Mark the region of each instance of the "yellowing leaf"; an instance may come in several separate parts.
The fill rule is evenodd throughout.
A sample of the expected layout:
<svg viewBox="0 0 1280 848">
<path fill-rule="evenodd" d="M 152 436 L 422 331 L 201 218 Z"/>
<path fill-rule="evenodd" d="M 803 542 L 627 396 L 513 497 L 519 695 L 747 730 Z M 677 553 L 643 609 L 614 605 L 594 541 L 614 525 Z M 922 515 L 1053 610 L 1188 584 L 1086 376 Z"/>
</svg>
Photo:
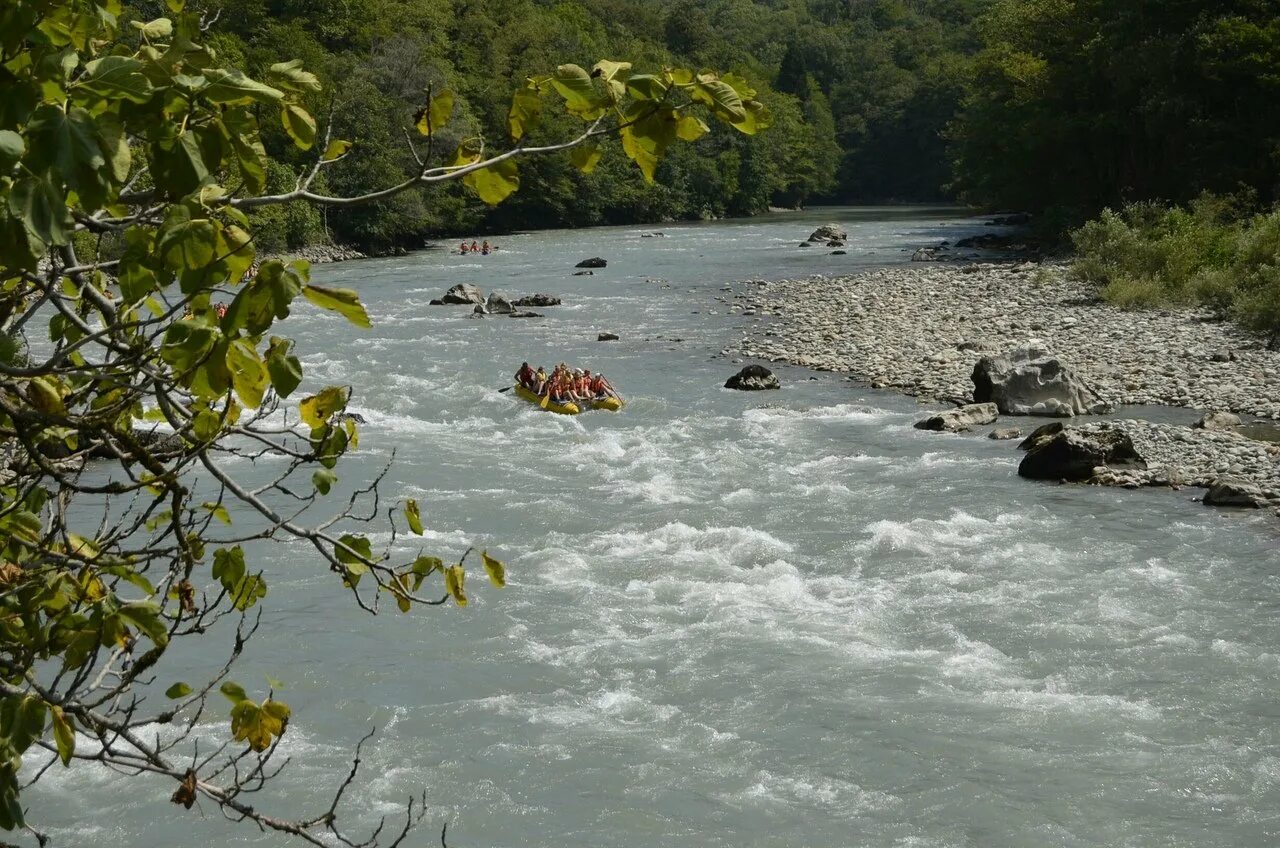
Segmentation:
<svg viewBox="0 0 1280 848">
<path fill-rule="evenodd" d="M 543 106 L 543 102 L 536 87 L 526 86 L 516 91 L 513 95 L 512 103 L 508 116 L 508 128 L 511 136 L 514 140 L 518 141 L 539 123 Z"/>
<path fill-rule="evenodd" d="M 490 205 L 497 205 L 518 189 L 519 181 L 515 159 L 505 159 L 481 169 L 470 172 L 463 177 L 463 183 L 474 190 L 483 202 Z"/>
<path fill-rule="evenodd" d="M 701 118 L 691 115 L 682 115 L 676 125 L 676 135 L 680 140 L 691 142 L 696 141 L 709 131 L 709 127 Z"/>
<path fill-rule="evenodd" d="M 404 508 L 405 514 L 411 531 L 417 535 L 422 535 L 424 531 L 419 508 L 416 499 L 409 499 Z"/>
<path fill-rule="evenodd" d="M 468 600 L 464 593 L 465 571 L 459 563 L 448 567 L 444 572 L 446 589 L 459 607 L 466 607 Z"/>
<path fill-rule="evenodd" d="M 493 585 L 499 588 L 503 588 L 506 584 L 505 575 L 505 567 L 501 562 L 488 555 L 487 551 L 482 551 L 482 559 L 484 566 Z"/>
<path fill-rule="evenodd" d="M 65 715 L 60 707 L 51 704 L 50 710 L 52 717 L 53 731 L 58 755 L 64 766 L 69 766 L 72 757 L 75 749 L 75 735 L 73 719 Z"/>
<path fill-rule="evenodd" d="M 333 161 L 347 154 L 352 147 L 354 143 L 344 140 L 333 140 L 328 145 L 323 156 L 323 161 Z"/>
<path fill-rule="evenodd" d="M 551 79 L 552 84 L 565 100 L 567 111 L 587 121 L 593 121 L 604 113 L 601 99 L 594 86 L 590 75 L 582 68 L 575 64 L 566 64 L 558 67 L 556 73 Z"/>
<path fill-rule="evenodd" d="M 316 132 L 316 124 L 314 119 L 305 109 L 293 104 L 285 104 L 281 109 L 281 117 L 284 128 L 288 134 L 293 140 L 296 146 L 304 150 L 309 149 L 314 143 Z"/>
<path fill-rule="evenodd" d="M 570 162 L 584 174 L 591 174 L 602 157 L 602 151 L 597 143 L 592 142 L 580 145 L 572 149 L 570 153 Z"/>
<path fill-rule="evenodd" d="M 343 387 L 328 387 L 317 395 L 309 396 L 301 401 L 299 407 L 301 416 L 304 422 L 313 429 L 323 427 L 328 421 L 334 412 L 344 409 L 348 400 L 347 389 Z"/>
<path fill-rule="evenodd" d="M 324 309 L 338 312 L 356 326 L 363 328 L 371 328 L 371 323 L 369 317 L 356 292 L 350 289 L 340 288 L 331 288 L 314 285 L 304 285 L 303 290 L 304 296 L 313 303 Z"/>
<path fill-rule="evenodd" d="M 418 114 L 415 124 L 420 134 L 430 137 L 447 125 L 453 111 L 455 99 L 454 94 L 448 89 L 433 96 L 427 105 Z"/>
</svg>

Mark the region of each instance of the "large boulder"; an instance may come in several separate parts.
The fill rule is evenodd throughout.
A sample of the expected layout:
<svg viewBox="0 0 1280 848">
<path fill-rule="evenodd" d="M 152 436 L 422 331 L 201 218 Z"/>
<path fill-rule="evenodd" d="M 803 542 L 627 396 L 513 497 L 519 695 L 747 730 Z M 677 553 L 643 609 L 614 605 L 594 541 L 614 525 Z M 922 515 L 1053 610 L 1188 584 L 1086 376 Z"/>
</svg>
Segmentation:
<svg viewBox="0 0 1280 848">
<path fill-rule="evenodd" d="M 815 242 L 846 241 L 849 236 L 847 232 L 839 223 L 829 223 L 818 228 L 809 236 L 808 241 Z"/>
<path fill-rule="evenodd" d="M 491 314 L 506 315 L 510 315 L 516 311 L 512 303 L 501 293 L 495 291 L 491 292 L 485 304 L 486 311 Z"/>
<path fill-rule="evenodd" d="M 1021 450 L 1028 451 L 1051 439 L 1054 436 L 1064 430 L 1064 425 L 1060 422 L 1052 422 L 1041 426 L 1032 431 L 1017 447 Z"/>
<path fill-rule="evenodd" d="M 748 391 L 759 390 L 780 389 L 778 378 L 768 369 L 760 365 L 749 365 L 744 367 L 724 384 L 725 388 Z"/>
<path fill-rule="evenodd" d="M 608 265 L 605 259 L 598 257 L 594 257 L 578 262 L 575 267 L 592 269 L 597 268 L 604 268 Z"/>
<path fill-rule="evenodd" d="M 1259 487 L 1247 481 L 1233 478 L 1218 479 L 1210 486 L 1202 501 L 1205 505 L 1214 506 L 1254 508 L 1258 508 L 1265 497 Z"/>
<path fill-rule="evenodd" d="M 982 357 L 975 366 L 972 376 L 975 402 L 994 402 L 1003 414 L 1068 417 L 1108 411 L 1109 406 L 1038 342 L 1032 342 L 1005 355 Z"/>
<path fill-rule="evenodd" d="M 1018 474 L 1029 479 L 1083 481 L 1093 478 L 1095 469 L 1103 467 L 1115 470 L 1146 470 L 1146 464 L 1125 432 L 1117 428 L 1094 429 L 1065 428 L 1060 432 L 1045 439 L 1029 451 L 1019 465 Z"/>
<path fill-rule="evenodd" d="M 542 293 L 532 295 L 520 298 L 511 302 L 514 307 L 540 307 L 559 306 L 562 302 L 560 298 Z"/>
<path fill-rule="evenodd" d="M 452 287 L 445 293 L 441 299 L 444 304 L 483 304 L 485 299 L 481 290 L 476 285 L 469 283 L 462 283 Z"/>
<path fill-rule="evenodd" d="M 917 422 L 914 427 L 918 429 L 942 432 L 965 432 L 976 426 L 993 423 L 997 420 L 998 411 L 994 403 L 981 403 L 968 405 L 936 414 Z"/>
<path fill-rule="evenodd" d="M 1241 425 L 1242 421 L 1240 417 L 1231 412 L 1211 411 L 1202 416 L 1192 427 L 1200 429 L 1213 430 L 1233 430 Z"/>
</svg>

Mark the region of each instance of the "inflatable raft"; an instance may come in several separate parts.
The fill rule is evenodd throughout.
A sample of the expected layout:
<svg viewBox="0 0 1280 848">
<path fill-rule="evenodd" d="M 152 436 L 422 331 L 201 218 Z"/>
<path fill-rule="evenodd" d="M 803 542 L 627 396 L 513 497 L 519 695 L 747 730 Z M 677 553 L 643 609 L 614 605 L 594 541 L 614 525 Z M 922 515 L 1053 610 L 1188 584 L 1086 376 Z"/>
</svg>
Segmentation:
<svg viewBox="0 0 1280 848">
<path fill-rule="evenodd" d="M 523 399 L 546 410 L 559 414 L 576 415 L 584 411 L 580 406 L 572 402 L 562 403 L 556 403 L 547 398 L 541 397 L 531 390 L 522 385 L 516 384 L 513 388 L 514 394 Z M 593 401 L 590 405 L 591 409 L 614 411 L 620 410 L 624 404 L 619 398 L 609 397 Z"/>
</svg>

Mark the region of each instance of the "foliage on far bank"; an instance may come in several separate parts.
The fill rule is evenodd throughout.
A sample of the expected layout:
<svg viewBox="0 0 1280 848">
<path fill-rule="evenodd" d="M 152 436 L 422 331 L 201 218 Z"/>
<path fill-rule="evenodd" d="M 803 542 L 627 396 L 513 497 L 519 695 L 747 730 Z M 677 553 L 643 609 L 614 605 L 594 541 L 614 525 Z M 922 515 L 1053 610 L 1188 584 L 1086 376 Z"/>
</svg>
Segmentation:
<svg viewBox="0 0 1280 848">
<path fill-rule="evenodd" d="M 1079 255 L 1072 272 L 1097 286 L 1105 300 L 1126 308 L 1150 307 L 1170 304 L 1205 305 L 1266 337 L 1273 348 L 1280 343 L 1280 209 L 1250 214 L 1248 201 L 1205 194 L 1185 207 L 1148 202 L 1127 204 L 1118 211 L 1105 209 L 1098 218 L 1073 231 L 1072 238 Z"/>
</svg>

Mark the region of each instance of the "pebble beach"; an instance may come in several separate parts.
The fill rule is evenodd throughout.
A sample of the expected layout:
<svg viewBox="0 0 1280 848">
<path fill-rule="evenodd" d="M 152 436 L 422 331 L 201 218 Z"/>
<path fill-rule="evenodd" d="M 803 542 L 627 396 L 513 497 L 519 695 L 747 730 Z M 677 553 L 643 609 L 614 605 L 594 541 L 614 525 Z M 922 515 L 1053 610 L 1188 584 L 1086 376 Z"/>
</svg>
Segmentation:
<svg viewBox="0 0 1280 848">
<path fill-rule="evenodd" d="M 1065 264 L 1024 262 L 1004 264 L 919 263 L 846 276 L 751 282 L 745 294 L 724 298 L 732 312 L 761 320 L 726 354 L 844 373 L 873 387 L 893 389 L 944 406 L 973 401 L 972 370 L 981 356 L 1002 353 L 1036 339 L 1111 405 L 1160 405 L 1239 414 L 1246 425 L 1237 429 L 1194 428 L 1126 419 L 1106 423 L 1126 430 L 1148 464 L 1147 471 L 1100 477 L 1096 482 L 1115 485 L 1209 486 L 1221 480 L 1238 481 L 1257 488 L 1260 504 L 1280 508 L 1280 445 L 1273 440 L 1280 420 L 1280 352 L 1266 350 L 1260 340 L 1202 310 L 1121 310 L 1100 301 L 1091 287 L 1072 279 Z M 1020 423 L 1017 417 L 1001 416 L 1001 427 Z M 1088 416 L 1068 423 L 1088 426 Z"/>
</svg>

